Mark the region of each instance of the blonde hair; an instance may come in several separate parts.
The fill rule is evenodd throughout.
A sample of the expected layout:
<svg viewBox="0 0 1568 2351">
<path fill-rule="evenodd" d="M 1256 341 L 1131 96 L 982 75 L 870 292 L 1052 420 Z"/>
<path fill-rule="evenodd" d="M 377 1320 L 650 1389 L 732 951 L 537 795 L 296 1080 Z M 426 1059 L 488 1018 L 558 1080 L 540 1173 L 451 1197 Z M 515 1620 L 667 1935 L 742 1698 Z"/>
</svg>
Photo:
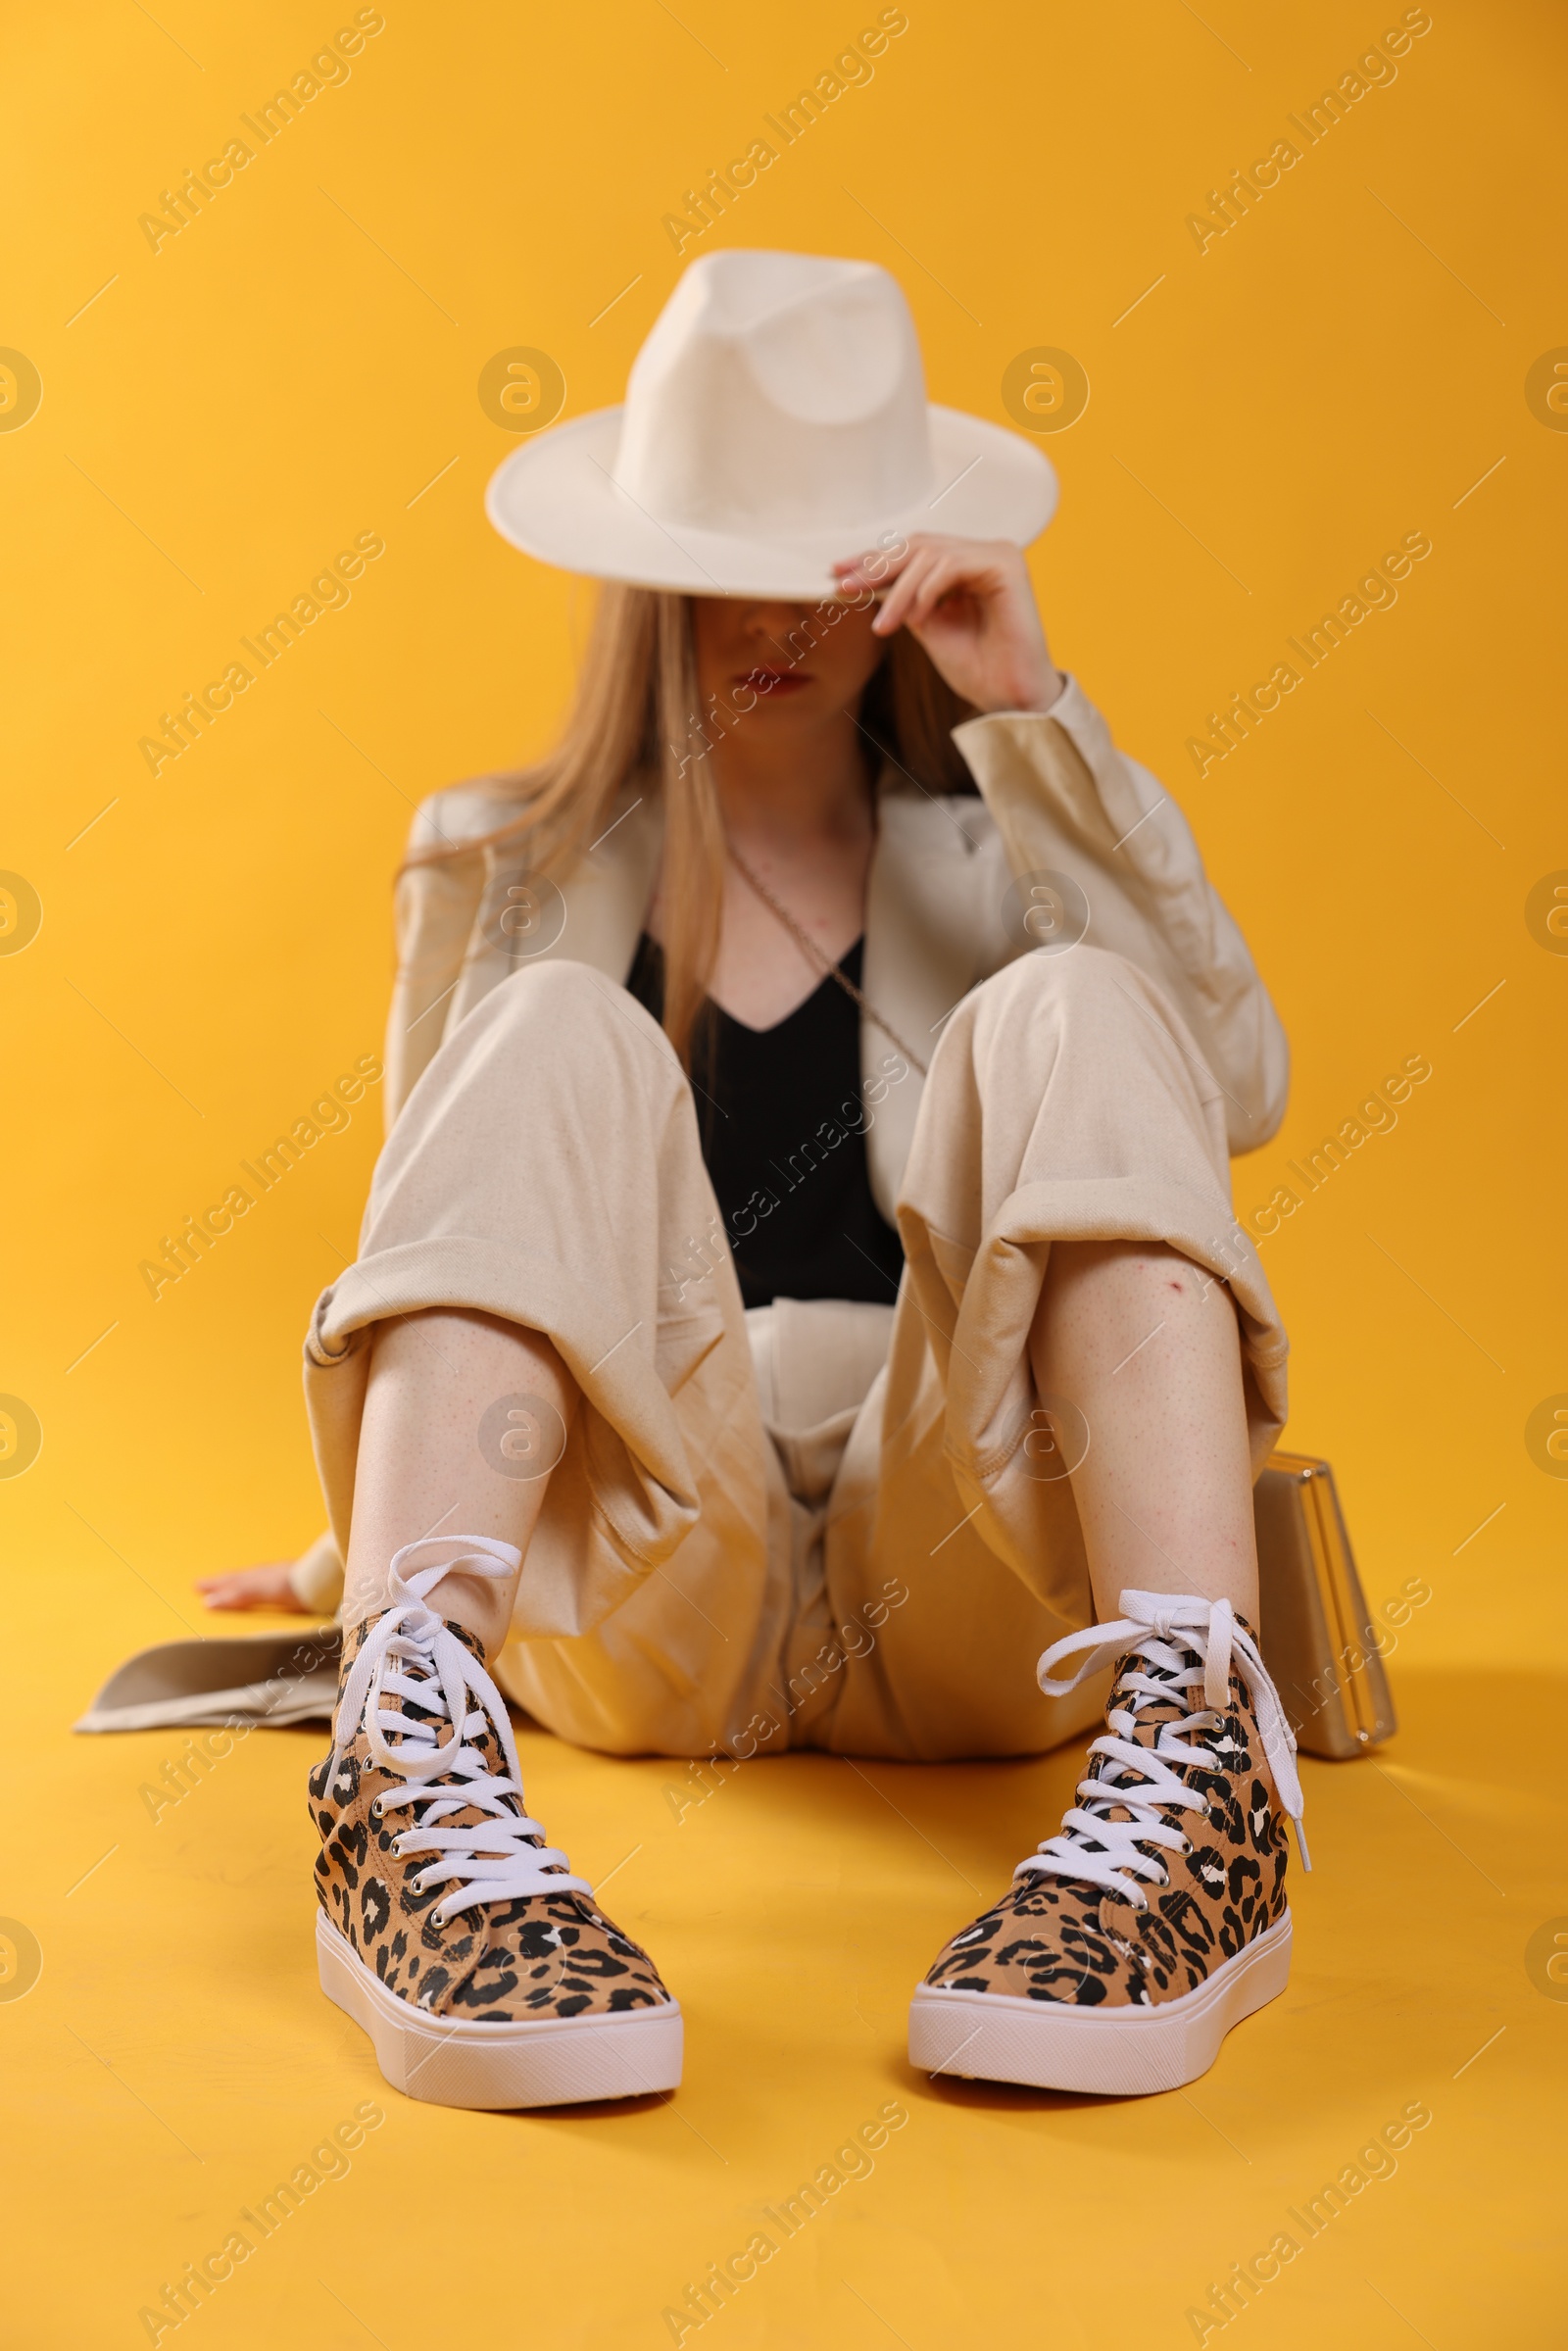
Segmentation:
<svg viewBox="0 0 1568 2351">
<path fill-rule="evenodd" d="M 491 831 L 456 844 L 411 853 L 407 866 L 430 864 L 494 846 L 526 842 L 530 870 L 547 875 L 568 870 L 606 828 L 614 800 L 631 776 L 641 773 L 662 804 L 663 1027 L 686 1064 L 717 954 L 724 873 L 724 833 L 708 752 L 692 638 L 689 597 L 612 581 L 601 588 L 572 704 L 556 746 L 532 767 L 494 780 L 495 792 L 526 799 L 522 811 Z M 952 728 L 975 711 L 947 685 L 917 642 L 900 630 L 863 693 L 858 719 L 876 765 L 890 759 L 913 786 L 935 793 L 973 792 L 973 784 L 951 737 Z M 835 607 L 826 601 L 787 640 L 799 658 L 828 625 Z M 711 714 L 705 724 L 716 739 L 723 727 Z"/>
</svg>

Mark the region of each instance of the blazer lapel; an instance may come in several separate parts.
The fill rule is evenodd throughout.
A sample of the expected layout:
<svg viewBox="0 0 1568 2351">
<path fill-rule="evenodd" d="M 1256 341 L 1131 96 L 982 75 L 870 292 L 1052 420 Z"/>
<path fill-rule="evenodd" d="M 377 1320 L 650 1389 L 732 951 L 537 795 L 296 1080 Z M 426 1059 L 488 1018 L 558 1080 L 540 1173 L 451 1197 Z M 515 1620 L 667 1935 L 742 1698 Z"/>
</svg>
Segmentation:
<svg viewBox="0 0 1568 2351">
<path fill-rule="evenodd" d="M 975 981 L 979 925 L 975 901 L 982 870 L 981 849 L 993 829 L 981 804 L 888 789 L 880 798 L 878 835 L 868 881 L 862 986 L 867 1001 L 890 1021 L 905 1045 L 929 1066 L 945 1018 Z M 867 1141 L 869 1175 L 878 1207 L 891 1224 L 923 1089 L 922 1077 L 877 1023 L 861 1015 L 861 1079 L 871 1115 Z"/>
<path fill-rule="evenodd" d="M 657 875 L 662 837 L 662 822 L 655 796 L 636 778 L 619 794 L 606 829 L 570 871 L 558 881 L 532 872 L 525 849 L 512 844 L 488 852 L 484 893 L 453 1016 L 459 1018 L 504 978 L 535 961 L 564 958 L 584 962 L 622 985 L 630 972 Z"/>
<path fill-rule="evenodd" d="M 608 828 L 561 885 L 564 919 L 559 937 L 545 953 L 591 964 L 621 985 L 629 975 L 657 877 L 662 843 L 662 816 L 656 797 L 644 779 L 635 779 L 618 797 Z"/>
<path fill-rule="evenodd" d="M 982 803 L 886 788 L 879 795 L 878 836 L 868 878 L 863 991 L 907 1048 L 929 1065 L 945 1018 L 986 968 L 984 900 L 994 861 L 995 826 Z M 560 883 L 540 882 L 516 849 L 488 853 L 484 895 L 452 1014 L 455 1020 L 503 979 L 531 961 L 564 957 L 583 962 L 622 985 L 630 973 L 658 874 L 663 828 L 658 795 L 639 777 L 624 788 L 599 840 Z M 861 1087 L 868 1111 L 867 1157 L 873 1195 L 883 1215 L 892 1223 L 924 1082 L 887 1032 L 862 1014 L 860 1033 Z"/>
</svg>

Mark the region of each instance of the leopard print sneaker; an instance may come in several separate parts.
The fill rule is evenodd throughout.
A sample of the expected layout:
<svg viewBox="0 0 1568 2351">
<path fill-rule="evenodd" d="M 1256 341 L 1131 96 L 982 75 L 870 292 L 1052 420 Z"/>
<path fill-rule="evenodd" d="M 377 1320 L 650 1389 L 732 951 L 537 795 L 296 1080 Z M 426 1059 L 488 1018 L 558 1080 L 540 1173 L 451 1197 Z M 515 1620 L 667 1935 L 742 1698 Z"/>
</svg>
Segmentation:
<svg viewBox="0 0 1568 2351">
<path fill-rule="evenodd" d="M 1039 1662 L 1042 1690 L 1062 1696 L 1102 1665 L 1120 1659 L 1102 1734 L 1060 1832 L 1019 1865 L 1007 1894 L 946 1944 L 912 2000 L 909 2060 L 923 2070 L 1076 2091 L 1127 2094 L 1177 2088 L 1208 2070 L 1228 2030 L 1286 1988 L 1293 1930 L 1285 1890 L 1287 1814 L 1299 1830 L 1301 1803 L 1291 1730 L 1251 1635 L 1228 1604 L 1130 1591 L 1121 1593 L 1122 1621 L 1078 1632 L 1054 1645 Z M 1071 1683 L 1050 1680 L 1052 1666 L 1089 1650 Z"/>
<path fill-rule="evenodd" d="M 597 1909 L 589 1886 L 527 1813 L 510 1719 L 473 1636 L 424 1605 L 424 1594 L 451 1570 L 499 1579 L 516 1571 L 516 1549 L 486 1538 L 436 1538 L 401 1549 L 392 1560 L 389 1607 L 347 1642 L 331 1751 L 309 1777 L 310 1804 L 323 1847 L 316 1864 L 318 1960 L 322 1990 L 370 2036 L 384 2078 L 413 2098 L 467 2108 L 521 2108 L 639 2095 L 675 2088 L 681 2076 L 683 2020 L 647 1954 Z M 415 1553 L 442 1551 L 438 1562 L 408 1572 Z"/>
</svg>

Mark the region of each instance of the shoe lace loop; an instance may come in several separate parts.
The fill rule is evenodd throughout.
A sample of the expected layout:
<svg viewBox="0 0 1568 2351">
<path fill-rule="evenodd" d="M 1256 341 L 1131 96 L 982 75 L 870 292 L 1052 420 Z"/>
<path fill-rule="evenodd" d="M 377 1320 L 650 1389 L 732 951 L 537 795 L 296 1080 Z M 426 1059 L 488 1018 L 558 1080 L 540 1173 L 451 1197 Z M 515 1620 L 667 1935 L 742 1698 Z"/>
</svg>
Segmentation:
<svg viewBox="0 0 1568 2351">
<path fill-rule="evenodd" d="M 1301 1824 L 1303 1801 L 1295 1760 L 1296 1739 L 1254 1641 L 1228 1602 L 1128 1590 L 1120 1593 L 1121 1619 L 1067 1635 L 1042 1655 L 1037 1676 L 1046 1696 L 1065 1696 L 1098 1669 L 1131 1652 L 1156 1672 L 1124 1671 L 1118 1683 L 1119 1705 L 1107 1715 L 1108 1731 L 1090 1744 L 1098 1769 L 1077 1785 L 1078 1803 L 1064 1815 L 1061 1832 L 1046 1841 L 1014 1873 L 1061 1876 L 1096 1885 L 1143 1909 L 1149 1905 L 1143 1883 L 1168 1884 L 1168 1873 L 1159 1852 L 1188 1850 L 1191 1840 L 1169 1815 L 1207 1810 L 1208 1798 L 1180 1776 L 1193 1766 L 1211 1772 L 1220 1758 L 1212 1745 L 1187 1743 L 1200 1734 L 1221 1730 L 1227 1717 L 1231 1672 L 1236 1672 L 1250 1697 L 1262 1745 L 1283 1807 L 1292 1822 L 1304 1867 L 1311 1867 Z M 1141 1700 L 1179 1702 L 1184 1718 L 1159 1724 L 1152 1745 L 1137 1741 L 1138 1714 Z M 1068 1681 L 1053 1680 L 1051 1668 L 1080 1654 L 1078 1669 Z"/>
<path fill-rule="evenodd" d="M 593 1892 L 588 1881 L 572 1874 L 565 1853 L 545 1843 L 543 1826 L 527 1815 L 519 1763 L 507 1708 L 486 1668 L 426 1603 L 424 1595 L 453 1569 L 495 1581 L 514 1573 L 521 1557 L 514 1546 L 484 1537 L 433 1537 L 401 1548 L 391 1560 L 388 1607 L 372 1627 L 347 1675 L 336 1717 L 333 1771 L 364 1722 L 369 1757 L 381 1771 L 406 1783 L 403 1792 L 382 1792 L 377 1800 L 383 1815 L 407 1808 L 413 1817 L 393 1842 L 398 1858 L 424 1852 L 434 1857 L 411 1883 L 420 1894 L 445 1882 L 447 1889 L 429 1916 L 438 1927 L 473 1905 L 547 1893 Z M 497 1775 L 473 1741 L 493 1732 L 508 1771 Z M 448 1555 L 409 1572 L 415 1554 L 434 1547 Z M 453 1824 L 453 1815 L 475 1810 L 486 1817 Z M 384 1705 L 389 1698 L 425 1711 L 415 1713 Z"/>
</svg>

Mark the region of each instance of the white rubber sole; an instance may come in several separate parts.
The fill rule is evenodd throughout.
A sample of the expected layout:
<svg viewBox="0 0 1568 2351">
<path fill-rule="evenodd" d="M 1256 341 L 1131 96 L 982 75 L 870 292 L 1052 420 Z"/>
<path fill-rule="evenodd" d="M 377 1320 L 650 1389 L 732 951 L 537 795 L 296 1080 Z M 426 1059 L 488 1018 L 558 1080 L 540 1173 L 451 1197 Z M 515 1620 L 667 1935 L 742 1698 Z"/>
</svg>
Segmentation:
<svg viewBox="0 0 1568 2351">
<path fill-rule="evenodd" d="M 370 2037 L 381 2072 L 392 2086 L 417 2100 L 478 2110 L 518 2109 L 638 2096 L 678 2087 L 683 2065 L 683 2019 L 677 2003 L 579 2018 L 549 2018 L 505 2025 L 424 2017 L 383 1984 L 322 1914 L 318 1914 L 317 1940 L 321 1990 Z"/>
<path fill-rule="evenodd" d="M 1213 2065 L 1226 2033 L 1286 1989 L 1290 1973 L 1292 1923 L 1289 1911 L 1277 1924 L 1217 1969 L 1200 1987 L 1175 1999 L 1152 2006 L 1088 2008 L 1025 1997 L 920 1985 L 911 2003 L 908 2049 L 911 2064 L 923 2072 L 1110 2095 L 1144 2094 L 1177 2088 L 1200 2077 Z"/>
</svg>

